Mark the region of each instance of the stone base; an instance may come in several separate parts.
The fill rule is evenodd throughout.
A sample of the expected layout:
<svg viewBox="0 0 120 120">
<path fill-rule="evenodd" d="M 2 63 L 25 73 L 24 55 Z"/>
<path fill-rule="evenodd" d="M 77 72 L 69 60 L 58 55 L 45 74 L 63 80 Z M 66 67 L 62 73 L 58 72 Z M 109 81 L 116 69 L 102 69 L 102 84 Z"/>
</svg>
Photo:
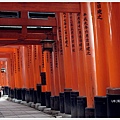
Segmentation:
<svg viewBox="0 0 120 120">
<path fill-rule="evenodd" d="M 62 118 L 71 118 L 71 115 L 69 114 L 64 114 L 63 113 Z"/>
<path fill-rule="evenodd" d="M 56 116 L 56 118 L 62 118 L 62 116 Z"/>
<path fill-rule="evenodd" d="M 40 105 L 41 107 L 41 103 L 37 103 L 36 102 L 35 107 L 37 110 Z"/>
<path fill-rule="evenodd" d="M 16 99 L 14 98 L 10 100 L 13 102 L 15 102 Z"/>
<path fill-rule="evenodd" d="M 25 105 L 26 103 L 26 101 L 21 101 L 21 104 Z"/>
<path fill-rule="evenodd" d="M 47 107 L 45 106 L 40 106 L 39 105 L 38 110 L 43 111 L 45 111 L 43 110 Z"/>
<path fill-rule="evenodd" d="M 17 103 L 21 103 L 21 100 L 19 100 L 15 99 L 14 102 Z"/>
<path fill-rule="evenodd" d="M 52 114 L 54 117 L 58 116 L 58 115 L 60 112 L 61 111 L 51 110 Z"/>
<path fill-rule="evenodd" d="M 42 111 L 47 114 L 52 114 L 51 108 L 46 108 Z"/>
<path fill-rule="evenodd" d="M 31 107 L 31 104 L 34 102 L 30 102 L 29 101 L 28 106 Z"/>
<path fill-rule="evenodd" d="M 32 108 L 35 108 L 35 104 L 33 102 L 31 105 Z"/>
</svg>

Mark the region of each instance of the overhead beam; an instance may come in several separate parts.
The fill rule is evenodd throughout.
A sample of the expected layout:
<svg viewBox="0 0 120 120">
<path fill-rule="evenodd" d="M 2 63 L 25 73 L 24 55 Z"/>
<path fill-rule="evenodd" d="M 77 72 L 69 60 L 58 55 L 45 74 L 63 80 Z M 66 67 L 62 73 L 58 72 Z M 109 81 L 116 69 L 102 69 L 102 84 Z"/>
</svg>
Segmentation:
<svg viewBox="0 0 120 120">
<path fill-rule="evenodd" d="M 25 18 L 27 19 L 17 18 L 0 18 L 0 25 L 3 26 L 20 26 L 24 25 L 29 26 L 52 26 L 52 27 L 56 26 L 56 19 L 55 18 L 43 19 L 45 20 L 41 19 L 29 19 Z M 1 7 L 1 2 L 0 5 Z"/>
<path fill-rule="evenodd" d="M 15 32 L 12 33 L 8 32 L 10 33 L 1 32 L 0 35 L 0 39 L 3 39 L 1 40 L 6 39 L 8 40 L 9 38 L 10 40 L 13 39 L 17 39 L 15 40 L 20 39 L 20 40 L 29 39 L 33 40 L 38 39 L 36 40 L 46 39 L 47 35 L 44 33 L 28 33 L 24 36 L 20 33 L 13 33 Z M 48 35 L 48 38 L 51 39 L 52 39 L 52 36 Z"/>
<path fill-rule="evenodd" d="M 37 29 L 27 29 L 27 33 L 51 33 L 52 31 L 52 29 L 42 29 L 44 30 L 40 29 L 41 30 Z M 0 33 L 6 33 L 4 32 L 9 33 L 16 33 L 14 34 L 18 33 L 21 33 L 21 30 L 17 29 L 19 30 L 9 29 L 1 29 L 0 27 Z"/>
<path fill-rule="evenodd" d="M 0 52 L 0 58 L 10 58 L 10 53 L 6 53 Z"/>
<path fill-rule="evenodd" d="M 7 3 L 5 2 L 1 2 L 0 5 L 0 10 L 13 11 L 28 11 L 35 12 L 33 11 L 40 12 L 80 12 L 80 6 L 79 4 L 81 3 L 77 2 L 11 2 Z"/>
<path fill-rule="evenodd" d="M 0 46 L 0 48 L 18 48 L 22 45 L 8 45 L 6 46 Z"/>
<path fill-rule="evenodd" d="M 1 46 L 14 45 L 40 45 L 40 43 L 41 45 L 40 40 L 0 40 L 0 47 L 4 48 Z"/>
<path fill-rule="evenodd" d="M 2 46 L 2 49 L 0 44 L 0 52 L 5 52 L 10 53 L 14 52 L 14 48 L 3 48 Z"/>
</svg>

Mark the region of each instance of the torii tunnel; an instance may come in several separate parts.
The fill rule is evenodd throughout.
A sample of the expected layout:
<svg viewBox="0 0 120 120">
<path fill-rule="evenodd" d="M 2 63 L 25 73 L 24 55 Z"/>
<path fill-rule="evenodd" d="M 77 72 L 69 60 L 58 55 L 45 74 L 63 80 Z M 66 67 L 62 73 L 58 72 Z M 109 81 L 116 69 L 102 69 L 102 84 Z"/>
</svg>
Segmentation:
<svg viewBox="0 0 120 120">
<path fill-rule="evenodd" d="M 0 76 L 0 86 L 4 87 L 3 94 L 8 96 L 9 98 L 13 98 L 27 102 L 41 103 L 41 106 L 46 106 L 46 108 L 51 108 L 51 110 L 60 111 L 60 113 L 69 114 L 73 118 L 103 118 L 103 117 L 107 118 L 120 117 L 120 32 L 120 3 L 108 2 L 10 2 L 6 3 L 2 2 L 0 4 L 0 67 L 1 71 Z"/>
</svg>

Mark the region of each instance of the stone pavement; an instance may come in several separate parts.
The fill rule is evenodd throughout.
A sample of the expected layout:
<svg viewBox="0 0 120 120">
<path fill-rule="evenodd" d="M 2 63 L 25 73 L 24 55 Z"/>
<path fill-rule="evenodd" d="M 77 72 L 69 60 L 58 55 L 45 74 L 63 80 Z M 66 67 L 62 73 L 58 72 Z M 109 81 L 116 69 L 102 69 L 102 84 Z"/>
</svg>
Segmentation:
<svg viewBox="0 0 120 120">
<path fill-rule="evenodd" d="M 10 101 L 6 100 L 8 98 L 6 97 L 1 97 L 0 100 L 0 118 L 55 118 L 51 115 L 47 114 L 35 109 L 28 106 L 27 106 L 20 104 Z"/>
</svg>

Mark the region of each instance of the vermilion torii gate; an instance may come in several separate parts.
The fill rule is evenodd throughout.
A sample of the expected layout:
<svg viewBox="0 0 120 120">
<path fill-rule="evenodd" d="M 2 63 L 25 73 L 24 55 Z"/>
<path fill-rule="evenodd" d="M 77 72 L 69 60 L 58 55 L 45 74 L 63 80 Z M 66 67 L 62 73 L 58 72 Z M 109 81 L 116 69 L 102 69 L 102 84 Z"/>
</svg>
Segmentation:
<svg viewBox="0 0 120 120">
<path fill-rule="evenodd" d="M 119 80 L 120 76 L 119 73 L 120 69 L 119 60 L 119 28 L 119 19 L 120 21 L 119 13 L 120 3 L 84 2 L 20 2 L 6 3 L 2 2 L 0 5 L 0 66 L 1 70 L 0 79 L 0 85 L 4 87 L 4 95 L 8 95 L 10 98 L 14 98 L 18 100 L 25 101 L 28 103 L 33 102 L 34 104 L 41 103 L 41 106 L 44 106 L 53 110 L 60 111 L 61 115 L 63 113 L 72 117 L 120 117 L 119 111 L 120 109 L 120 84 Z"/>
</svg>

